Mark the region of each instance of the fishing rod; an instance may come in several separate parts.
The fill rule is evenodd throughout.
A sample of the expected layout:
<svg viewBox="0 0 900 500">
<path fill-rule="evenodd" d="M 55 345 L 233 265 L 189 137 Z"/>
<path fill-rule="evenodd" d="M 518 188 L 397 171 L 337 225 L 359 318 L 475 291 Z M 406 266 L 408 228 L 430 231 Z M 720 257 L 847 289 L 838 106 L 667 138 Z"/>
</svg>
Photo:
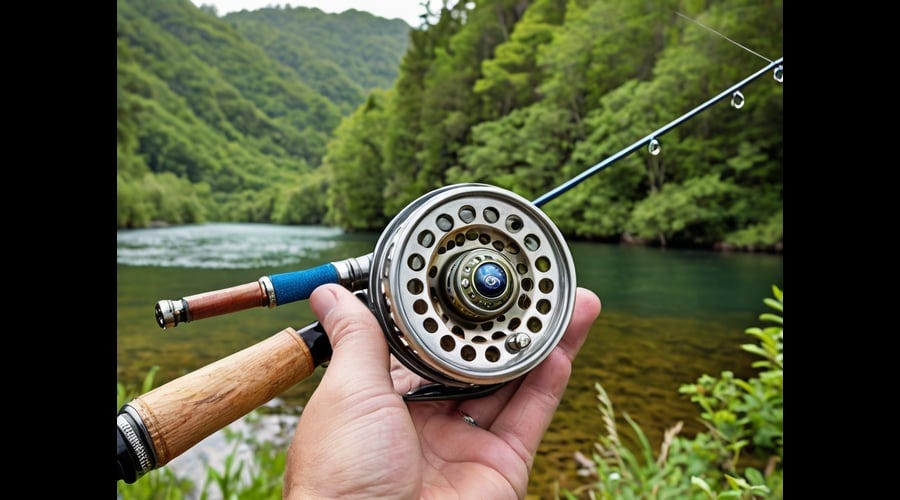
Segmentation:
<svg viewBox="0 0 900 500">
<path fill-rule="evenodd" d="M 744 105 L 743 87 L 772 69 L 775 81 L 783 82 L 783 56 L 533 201 L 492 185 L 470 183 L 445 186 L 423 195 L 401 210 L 382 232 L 372 253 L 299 271 L 262 277 L 255 282 L 156 303 L 155 321 L 163 330 L 180 324 L 257 307 L 274 307 L 308 298 L 316 287 L 330 283 L 341 284 L 366 302 L 381 326 L 392 355 L 411 371 L 432 382 L 403 395 L 408 402 L 482 397 L 530 371 L 548 356 L 561 339 L 573 313 L 576 284 L 573 258 L 558 227 L 538 208 L 647 144 L 650 154 L 659 154 L 659 137 L 730 95 L 735 108 Z M 321 324 L 316 322 L 298 330 L 289 327 L 265 340 L 172 381 L 130 401 L 117 414 L 117 479 L 131 483 L 147 472 L 164 465 L 208 436 L 290 388 L 331 358 L 331 345 Z"/>
<path fill-rule="evenodd" d="M 770 61 L 767 65 L 713 97 L 663 126 L 584 171 L 580 174 L 534 200 L 533 204 L 539 207 L 561 195 L 619 160 L 624 158 L 643 146 L 647 145 L 649 154 L 658 155 L 661 149 L 659 138 L 666 133 L 718 102 L 731 96 L 732 100 L 732 106 L 738 109 L 744 105 L 745 99 L 741 91 L 744 86 L 773 69 L 773 77 L 778 83 L 783 83 L 783 56 L 774 61 Z"/>
</svg>

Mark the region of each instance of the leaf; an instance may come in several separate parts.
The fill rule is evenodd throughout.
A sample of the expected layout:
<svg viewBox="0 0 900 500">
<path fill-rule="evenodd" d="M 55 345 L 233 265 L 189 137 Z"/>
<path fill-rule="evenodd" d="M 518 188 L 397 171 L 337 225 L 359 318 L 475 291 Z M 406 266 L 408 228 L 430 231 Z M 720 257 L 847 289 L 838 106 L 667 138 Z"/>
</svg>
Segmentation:
<svg viewBox="0 0 900 500">
<path fill-rule="evenodd" d="M 696 394 L 698 391 L 698 387 L 694 384 L 685 384 L 679 387 L 679 393 L 684 394 Z"/>
<path fill-rule="evenodd" d="M 745 332 L 745 333 L 758 339 L 760 343 L 774 350 L 777 346 L 777 341 L 776 336 L 767 331 L 756 329 L 756 331 L 749 331 Z"/>
<path fill-rule="evenodd" d="M 750 443 L 746 440 L 738 440 L 728 445 L 726 448 L 736 453 L 740 451 L 742 449 Z"/>
<path fill-rule="evenodd" d="M 770 493 L 770 489 L 765 485 L 754 485 L 749 488 L 749 491 L 754 494 L 766 494 Z"/>
<path fill-rule="evenodd" d="M 738 490 L 742 490 L 749 489 L 750 485 L 742 478 L 737 478 L 727 474 L 724 475 L 726 479 L 733 489 Z"/>
<path fill-rule="evenodd" d="M 157 364 L 150 369 L 143 382 L 142 389 L 142 394 L 149 392 L 153 387 L 154 378 L 156 374 L 160 367 Z"/>
<path fill-rule="evenodd" d="M 775 300 L 770 298 L 766 298 L 765 300 L 764 298 L 764 303 L 770 307 L 780 312 L 783 312 L 783 304 L 778 301 Z"/>
<path fill-rule="evenodd" d="M 747 467 L 744 472 L 745 475 L 751 484 L 756 485 L 760 485 L 765 484 L 765 480 L 761 472 L 756 469 L 751 467 Z"/>
<path fill-rule="evenodd" d="M 764 313 L 759 316 L 759 320 L 766 321 L 771 321 L 783 325 L 783 318 L 777 315 L 769 313 Z"/>
<path fill-rule="evenodd" d="M 121 383 L 117 383 L 117 411 L 125 404 L 127 396 L 125 386 Z"/>
<path fill-rule="evenodd" d="M 770 354 L 758 346 L 754 344 L 744 344 L 740 347 L 745 351 L 753 353 L 765 358 L 769 358 Z"/>
<path fill-rule="evenodd" d="M 638 424 L 625 412 L 623 412 L 623 416 L 635 432 L 641 444 L 643 456 L 646 464 L 649 465 L 655 462 L 652 455 L 652 448 L 646 436 Z"/>
<path fill-rule="evenodd" d="M 626 478 L 631 478 L 631 474 L 638 475 L 641 473 L 641 465 L 633 453 L 627 448 L 623 447 L 618 450 L 623 462 L 628 465 L 622 465 L 621 475 Z"/>
<path fill-rule="evenodd" d="M 710 487 L 705 480 L 701 478 L 696 476 L 691 476 L 691 484 L 700 489 L 707 494 L 707 498 L 714 499 L 715 497 Z"/>
<path fill-rule="evenodd" d="M 774 284 L 772 287 L 773 294 L 779 302 L 783 301 L 783 291 L 776 286 Z"/>
<path fill-rule="evenodd" d="M 746 392 L 750 394 L 754 394 L 755 392 L 754 388 L 746 381 L 741 379 L 737 379 L 733 382 L 737 385 L 746 391 Z"/>
</svg>

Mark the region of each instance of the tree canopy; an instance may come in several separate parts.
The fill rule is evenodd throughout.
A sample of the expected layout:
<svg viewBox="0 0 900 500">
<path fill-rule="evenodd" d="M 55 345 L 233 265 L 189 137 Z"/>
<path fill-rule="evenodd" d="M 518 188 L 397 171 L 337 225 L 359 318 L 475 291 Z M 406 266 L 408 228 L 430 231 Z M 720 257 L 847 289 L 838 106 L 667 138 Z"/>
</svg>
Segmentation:
<svg viewBox="0 0 900 500">
<path fill-rule="evenodd" d="M 352 123 L 339 128 L 329 144 L 329 152 L 356 149 L 364 141 L 374 158 L 382 158 L 383 191 L 361 190 L 351 182 L 331 186 L 330 197 L 359 196 L 354 203 L 382 209 L 355 212 L 352 228 L 380 229 L 386 219 L 424 192 L 449 183 L 484 182 L 504 187 L 533 199 L 640 138 L 760 68 L 764 61 L 675 14 L 680 12 L 774 58 L 782 54 L 782 3 L 735 0 L 708 2 L 665 0 L 481 0 L 470 10 L 465 2 L 444 7 L 439 21 L 413 34 L 390 101 L 379 104 L 386 126 L 361 137 Z M 753 248 L 774 248 L 782 245 L 782 85 L 765 78 L 744 89 L 747 104 L 739 111 L 722 102 L 661 138 L 662 154 L 655 156 L 639 151 L 544 207 L 565 233 L 572 236 L 602 240 L 641 239 L 666 245 L 729 245 Z M 329 205 L 330 220 L 338 222 L 350 219 L 349 206 Z M 365 113 L 347 118 L 353 122 L 367 119 Z M 365 177 L 371 178 L 372 165 L 367 164 Z"/>
</svg>

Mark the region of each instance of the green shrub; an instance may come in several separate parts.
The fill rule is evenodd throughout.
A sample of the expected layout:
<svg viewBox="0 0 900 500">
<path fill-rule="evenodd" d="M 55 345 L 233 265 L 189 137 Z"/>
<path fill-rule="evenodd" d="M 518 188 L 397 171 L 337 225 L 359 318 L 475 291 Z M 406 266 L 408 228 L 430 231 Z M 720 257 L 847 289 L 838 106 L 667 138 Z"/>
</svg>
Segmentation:
<svg viewBox="0 0 900 500">
<path fill-rule="evenodd" d="M 660 450 L 655 453 L 641 427 L 624 412 L 623 417 L 637 436 L 640 449 L 632 450 L 620 440 L 612 402 L 601 385 L 596 385 L 606 433 L 598 438 L 592 460 L 577 457 L 586 473 L 596 477 L 596 482 L 565 493 L 568 499 L 586 494 L 591 498 L 703 498 L 718 499 L 783 498 L 783 291 L 773 286 L 774 297 L 763 301 L 778 313 L 763 313 L 759 320 L 771 322 L 776 326 L 746 329 L 746 333 L 754 337 L 758 343 L 742 345 L 742 349 L 761 357 L 752 366 L 761 370 L 756 377 L 744 381 L 727 370 L 717 378 L 703 374 L 696 383 L 681 386 L 680 392 L 689 395 L 702 411 L 700 417 L 708 430 L 691 438 L 680 436 L 681 421 L 665 431 Z M 751 465 L 760 465 L 763 470 Z"/>
</svg>

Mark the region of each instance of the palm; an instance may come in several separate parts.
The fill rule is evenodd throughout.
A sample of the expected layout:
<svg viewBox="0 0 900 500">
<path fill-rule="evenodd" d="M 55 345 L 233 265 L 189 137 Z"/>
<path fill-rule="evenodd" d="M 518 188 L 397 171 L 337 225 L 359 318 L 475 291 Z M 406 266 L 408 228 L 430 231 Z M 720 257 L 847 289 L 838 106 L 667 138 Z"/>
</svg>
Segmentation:
<svg viewBox="0 0 900 500">
<path fill-rule="evenodd" d="M 527 484 L 527 476 L 530 465 L 524 462 L 509 445 L 488 430 L 469 426 L 453 409 L 454 404 L 443 403 L 432 406 L 414 405 L 410 411 L 421 444 L 422 496 L 444 497 L 448 496 L 498 498 L 524 496 L 524 491 L 515 491 L 512 485 Z"/>
<path fill-rule="evenodd" d="M 483 398 L 463 401 L 446 401 L 408 404 L 409 415 L 420 445 L 420 454 L 412 459 L 411 467 L 422 471 L 421 482 L 423 496 L 444 497 L 451 493 L 461 497 L 512 498 L 524 496 L 533 457 L 533 450 L 529 450 L 515 438 L 516 434 L 506 427 L 508 423 L 505 419 L 494 426 L 498 416 L 516 392 L 522 381 L 518 380 L 510 383 L 494 394 Z M 392 357 L 391 375 L 396 391 L 402 394 L 428 382 L 408 371 Z M 462 418 L 463 414 L 475 417 L 477 426 L 473 427 Z M 520 422 L 521 425 L 530 426 L 538 422 Z"/>
</svg>

